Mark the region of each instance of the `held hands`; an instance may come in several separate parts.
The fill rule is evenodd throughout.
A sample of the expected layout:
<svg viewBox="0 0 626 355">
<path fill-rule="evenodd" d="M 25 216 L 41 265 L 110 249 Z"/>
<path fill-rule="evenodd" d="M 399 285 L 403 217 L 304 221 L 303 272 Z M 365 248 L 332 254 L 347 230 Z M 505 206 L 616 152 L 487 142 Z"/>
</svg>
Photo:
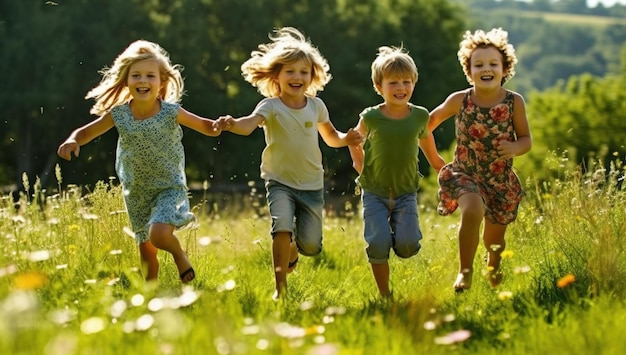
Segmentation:
<svg viewBox="0 0 626 355">
<path fill-rule="evenodd" d="M 361 144 L 364 140 L 364 138 L 359 131 L 355 130 L 351 128 L 346 132 L 345 137 L 345 139 L 348 144 L 348 145 L 352 146 Z"/>
<path fill-rule="evenodd" d="M 231 129 L 234 123 L 234 120 L 232 116 L 228 115 L 224 116 L 220 116 L 213 124 L 213 126 L 214 130 L 219 131 L 227 131 Z"/>
<path fill-rule="evenodd" d="M 66 160 L 71 160 L 72 152 L 76 158 L 77 157 L 79 156 L 80 149 L 80 145 L 74 140 L 67 140 L 62 144 L 60 145 L 57 151 L 57 154 L 62 158 Z"/>
</svg>

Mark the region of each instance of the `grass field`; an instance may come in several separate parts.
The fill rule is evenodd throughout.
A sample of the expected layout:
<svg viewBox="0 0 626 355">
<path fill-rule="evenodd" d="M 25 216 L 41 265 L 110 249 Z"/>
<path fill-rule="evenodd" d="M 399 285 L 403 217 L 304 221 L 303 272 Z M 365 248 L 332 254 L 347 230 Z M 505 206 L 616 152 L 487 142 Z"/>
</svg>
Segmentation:
<svg viewBox="0 0 626 355">
<path fill-rule="evenodd" d="M 390 257 L 393 300 L 380 299 L 365 257 L 359 214 L 325 218 L 324 251 L 316 258 L 302 257 L 297 270 L 289 276 L 289 296 L 281 302 L 272 302 L 273 280 L 268 219 L 261 208 L 240 212 L 220 203 L 196 205 L 199 224 L 178 233 L 198 276 L 188 287 L 180 284 L 172 258 L 162 252 L 159 283 L 145 284 L 141 275 L 137 247 L 129 235 L 119 187 L 100 182 L 89 195 L 81 195 L 78 188 L 59 184 L 60 194 L 48 196 L 34 182 L 34 195 L 22 195 L 17 204 L 10 195 L 0 199 L 0 354 L 346 354 L 619 354 L 624 348 L 623 324 L 626 320 L 626 242 L 626 194 L 617 188 L 624 170 L 620 165 L 608 173 L 601 170 L 585 175 L 563 172 L 552 182 L 526 182 L 527 195 L 517 220 L 507 231 L 508 247 L 503 262 L 504 282 L 494 290 L 478 271 L 471 291 L 455 295 L 451 286 L 457 271 L 456 233 L 459 215 L 440 217 L 430 205 L 420 205 L 420 220 L 424 237 L 421 254 L 406 260 Z M 482 246 L 475 261 L 475 270 L 485 271 Z M 435 194 L 431 187 L 422 194 Z M 26 176 L 23 184 L 31 188 Z"/>
</svg>

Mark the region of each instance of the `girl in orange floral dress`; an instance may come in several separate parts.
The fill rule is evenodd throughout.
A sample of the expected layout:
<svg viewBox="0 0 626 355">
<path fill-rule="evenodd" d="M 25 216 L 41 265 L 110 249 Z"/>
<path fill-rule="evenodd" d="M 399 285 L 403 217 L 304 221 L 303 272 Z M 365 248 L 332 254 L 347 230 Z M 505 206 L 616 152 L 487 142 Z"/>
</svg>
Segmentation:
<svg viewBox="0 0 626 355">
<path fill-rule="evenodd" d="M 450 94 L 447 99 L 430 113 L 428 128 L 431 132 L 442 122 L 450 117 L 455 117 L 457 143 L 453 161 L 442 168 L 439 174 L 439 214 L 448 215 L 460 207 L 461 219 L 458 233 L 460 266 L 458 275 L 452 287 L 458 292 L 469 289 L 472 283 L 473 263 L 478 244 L 481 225 L 484 219 L 483 240 L 488 253 L 487 273 L 491 286 L 495 287 L 503 281 L 500 266 L 501 254 L 505 247 L 505 232 L 508 224 L 516 220 L 518 207 L 524 194 L 521 184 L 513 169 L 513 157 L 527 153 L 531 149 L 532 141 L 523 98 L 520 94 L 503 88 L 502 85 L 514 75 L 514 65 L 517 61 L 514 48 L 508 41 L 508 33 L 500 28 L 485 31 L 466 32 L 458 53 L 459 60 L 468 81 L 472 87 Z"/>
</svg>

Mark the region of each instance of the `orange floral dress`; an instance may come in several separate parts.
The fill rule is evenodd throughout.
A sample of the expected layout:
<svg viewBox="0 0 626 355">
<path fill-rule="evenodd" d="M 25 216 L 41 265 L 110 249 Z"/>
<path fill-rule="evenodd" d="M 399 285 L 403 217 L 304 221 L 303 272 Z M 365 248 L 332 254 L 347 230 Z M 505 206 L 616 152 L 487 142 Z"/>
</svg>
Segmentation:
<svg viewBox="0 0 626 355">
<path fill-rule="evenodd" d="M 473 91 L 469 89 L 465 96 L 459 113 L 455 116 L 456 136 L 457 142 L 453 162 L 446 165 L 440 170 L 438 178 L 439 184 L 439 201 L 438 211 L 440 215 L 448 215 L 454 212 L 458 206 L 458 198 L 465 193 L 479 193 L 484 200 L 486 209 L 485 215 L 491 222 L 505 225 L 512 222 L 516 219 L 519 204 L 524 196 L 524 192 L 517 176 L 513 170 L 513 159 L 503 159 L 499 157 L 496 147 L 499 141 L 505 140 L 512 141 L 516 139 L 513 123 L 513 111 L 514 95 L 508 90 L 503 101 L 495 106 L 486 108 L 474 105 L 469 94 Z"/>
</svg>

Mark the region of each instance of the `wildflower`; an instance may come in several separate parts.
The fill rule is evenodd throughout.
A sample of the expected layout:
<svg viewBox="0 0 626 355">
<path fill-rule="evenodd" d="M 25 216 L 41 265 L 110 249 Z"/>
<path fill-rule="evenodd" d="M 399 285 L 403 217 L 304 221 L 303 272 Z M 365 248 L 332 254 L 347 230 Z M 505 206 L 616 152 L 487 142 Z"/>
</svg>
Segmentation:
<svg viewBox="0 0 626 355">
<path fill-rule="evenodd" d="M 47 276 L 43 274 L 36 272 L 30 271 L 32 272 L 28 272 L 18 275 L 14 280 L 14 284 L 15 288 L 25 290 L 30 290 L 42 288 L 48 280 Z"/>
<path fill-rule="evenodd" d="M 514 252 L 510 250 L 506 250 L 501 253 L 501 258 L 504 259 L 508 258 L 512 258 L 514 254 Z"/>
<path fill-rule="evenodd" d="M 498 294 L 498 299 L 503 301 L 511 299 L 513 295 L 513 293 L 509 291 L 503 291 Z"/>
<path fill-rule="evenodd" d="M 471 332 L 468 330 L 459 330 L 454 332 L 453 332 L 443 336 L 435 338 L 435 342 L 436 344 L 445 345 L 449 345 L 455 343 L 463 342 L 471 337 Z"/>
<path fill-rule="evenodd" d="M 575 277 L 573 274 L 569 273 L 559 279 L 556 284 L 558 288 L 564 288 L 566 287 L 575 281 Z"/>
</svg>

